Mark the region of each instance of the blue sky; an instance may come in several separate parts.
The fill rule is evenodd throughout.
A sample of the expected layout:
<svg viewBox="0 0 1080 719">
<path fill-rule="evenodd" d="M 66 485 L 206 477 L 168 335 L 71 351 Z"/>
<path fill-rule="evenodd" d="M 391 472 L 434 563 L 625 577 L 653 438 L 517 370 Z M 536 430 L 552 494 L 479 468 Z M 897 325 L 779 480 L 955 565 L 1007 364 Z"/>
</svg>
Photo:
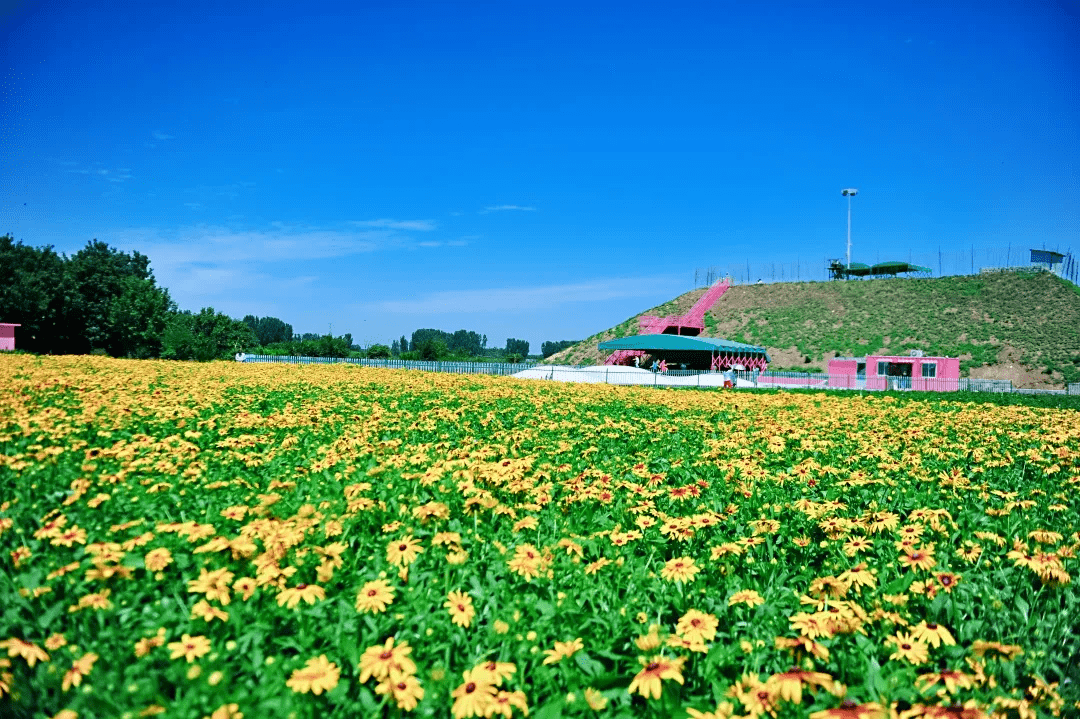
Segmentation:
<svg viewBox="0 0 1080 719">
<path fill-rule="evenodd" d="M 74 253 L 92 237 L 149 255 L 156 275 L 183 308 L 278 316 L 302 331 L 352 333 L 358 343 L 385 342 L 419 327 L 477 330 L 500 346 L 508 335 L 531 341 L 582 338 L 691 288 L 695 267 L 745 261 L 821 263 L 844 252 L 847 210 L 840 188 L 856 187 L 852 259 L 882 259 L 957 247 L 1041 246 L 1080 249 L 1080 93 L 1080 10 L 1067 2 L 889 3 L 490 3 L 42 2 L 0 0 L 0 234 Z"/>
</svg>

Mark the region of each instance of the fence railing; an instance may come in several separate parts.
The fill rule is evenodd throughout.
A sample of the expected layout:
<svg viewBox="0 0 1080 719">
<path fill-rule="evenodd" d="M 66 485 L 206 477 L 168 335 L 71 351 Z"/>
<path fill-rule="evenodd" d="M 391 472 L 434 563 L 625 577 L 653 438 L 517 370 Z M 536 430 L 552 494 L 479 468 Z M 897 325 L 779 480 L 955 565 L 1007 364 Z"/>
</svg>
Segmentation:
<svg viewBox="0 0 1080 719">
<path fill-rule="evenodd" d="M 419 370 L 433 372 L 444 372 L 458 374 L 487 374 L 505 376 L 515 374 L 536 364 L 535 359 L 519 363 L 471 362 L 452 362 L 354 358 L 332 358 L 276 355 L 261 355 L 240 353 L 236 355 L 237 362 L 250 363 L 321 364 L 349 364 L 367 367 Z"/>
<path fill-rule="evenodd" d="M 660 372 L 618 365 L 581 367 L 558 365 L 542 365 L 533 361 L 518 363 L 456 362 L 335 358 L 238 354 L 237 361 L 248 363 L 324 364 L 349 364 L 367 367 L 416 370 L 460 374 L 517 375 L 522 378 L 570 382 L 599 383 L 624 386 L 713 387 L 793 389 L 815 389 L 881 391 L 980 392 L 1065 395 L 1080 395 L 1080 383 L 1071 383 L 1064 389 L 1033 389 L 1017 388 L 1008 380 L 965 378 L 880 377 L 857 375 L 833 375 L 821 373 L 729 371 L 676 369 Z"/>
</svg>

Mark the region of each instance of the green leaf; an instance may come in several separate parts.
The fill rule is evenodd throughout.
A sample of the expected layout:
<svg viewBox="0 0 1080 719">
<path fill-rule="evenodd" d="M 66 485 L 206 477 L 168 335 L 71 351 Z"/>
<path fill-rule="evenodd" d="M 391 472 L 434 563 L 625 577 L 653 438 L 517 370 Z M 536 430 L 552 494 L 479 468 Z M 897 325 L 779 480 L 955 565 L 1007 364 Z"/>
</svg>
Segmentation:
<svg viewBox="0 0 1080 719">
<path fill-rule="evenodd" d="M 868 692 L 871 696 L 876 698 L 880 696 L 885 692 L 886 684 L 881 672 L 881 666 L 875 659 L 871 658 L 869 662 L 865 679 L 864 684 Z"/>
<path fill-rule="evenodd" d="M 561 719 L 563 713 L 564 699 L 561 697 L 549 702 L 535 712 L 534 719 Z"/>
<path fill-rule="evenodd" d="M 47 630 L 50 626 L 61 614 L 64 610 L 65 607 L 63 602 L 55 604 L 38 618 L 38 624 L 43 630 Z"/>
</svg>

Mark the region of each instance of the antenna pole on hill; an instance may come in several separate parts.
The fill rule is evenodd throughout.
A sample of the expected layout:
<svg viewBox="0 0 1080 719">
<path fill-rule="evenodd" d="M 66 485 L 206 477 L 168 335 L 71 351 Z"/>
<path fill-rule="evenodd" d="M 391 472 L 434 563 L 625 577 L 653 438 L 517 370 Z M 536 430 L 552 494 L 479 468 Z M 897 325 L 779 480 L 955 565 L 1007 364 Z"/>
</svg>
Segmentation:
<svg viewBox="0 0 1080 719">
<path fill-rule="evenodd" d="M 851 265 L 851 198 L 858 193 L 857 189 L 850 188 L 842 190 L 842 195 L 848 198 L 847 229 L 847 269 L 850 269 Z"/>
</svg>

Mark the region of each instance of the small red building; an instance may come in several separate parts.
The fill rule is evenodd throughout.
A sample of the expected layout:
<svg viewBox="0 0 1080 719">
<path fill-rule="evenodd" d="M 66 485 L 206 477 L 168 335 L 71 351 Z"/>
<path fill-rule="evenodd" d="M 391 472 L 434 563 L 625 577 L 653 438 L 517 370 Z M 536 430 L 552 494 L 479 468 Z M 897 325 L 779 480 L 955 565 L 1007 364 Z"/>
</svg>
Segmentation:
<svg viewBox="0 0 1080 719">
<path fill-rule="evenodd" d="M 874 355 L 861 358 L 849 357 L 837 357 L 829 362 L 829 387 L 873 390 L 902 389 L 921 391 L 955 391 L 959 389 L 959 358 L 939 357 L 926 357 L 917 351 L 907 356 L 894 356 Z"/>
<path fill-rule="evenodd" d="M 0 323 L 0 351 L 11 351 L 15 349 L 15 335 L 14 328 L 21 326 L 20 324 Z"/>
</svg>

